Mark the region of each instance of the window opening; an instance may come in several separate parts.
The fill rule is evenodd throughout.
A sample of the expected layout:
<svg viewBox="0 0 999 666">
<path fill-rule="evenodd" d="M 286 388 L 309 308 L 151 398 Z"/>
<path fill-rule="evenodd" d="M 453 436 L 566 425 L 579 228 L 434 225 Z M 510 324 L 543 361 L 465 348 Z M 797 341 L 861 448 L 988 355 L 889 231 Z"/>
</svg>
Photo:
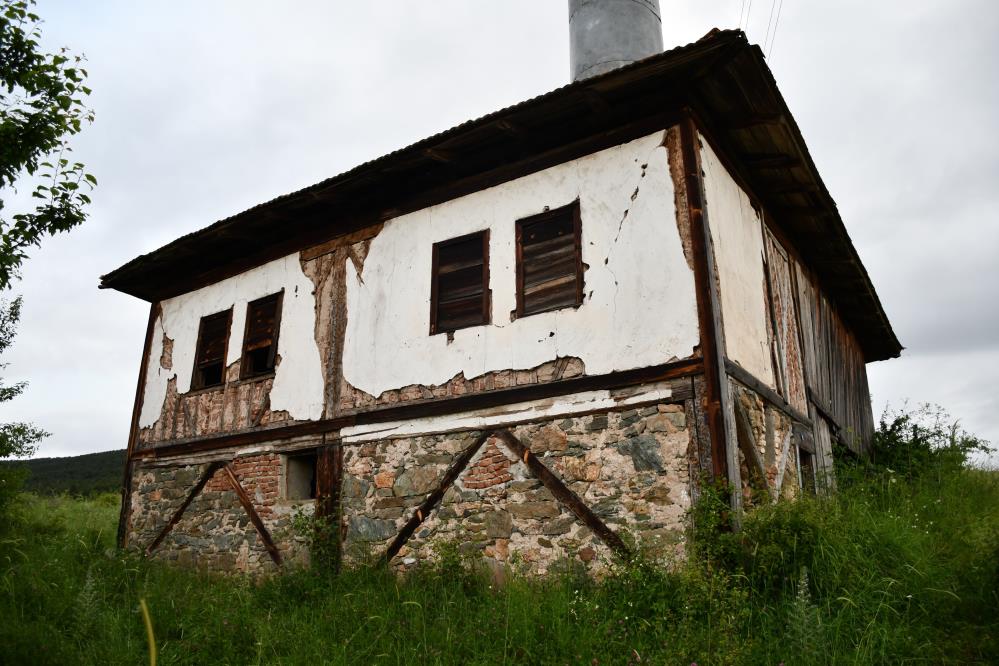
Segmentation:
<svg viewBox="0 0 999 666">
<path fill-rule="evenodd" d="M 286 456 L 286 498 L 295 500 L 314 499 L 317 495 L 316 465 L 317 455 L 314 451 L 306 453 Z"/>
<path fill-rule="evenodd" d="M 224 384 L 224 366 L 232 314 L 232 308 L 228 310 L 201 318 L 196 349 L 194 370 L 192 380 L 192 389 L 199 389 L 217 386 Z"/>
<path fill-rule="evenodd" d="M 247 306 L 247 310 L 241 366 L 241 378 L 248 378 L 268 374 L 274 371 L 275 365 L 283 292 L 279 292 L 251 302 Z"/>
<path fill-rule="evenodd" d="M 433 244 L 433 252 L 431 304 L 431 334 L 454 331 L 459 329 L 488 323 L 490 311 L 488 230 Z"/>
<path fill-rule="evenodd" d="M 581 224 L 579 204 L 578 200 L 569 205 L 517 221 L 516 235 L 517 243 L 517 317 L 569 307 L 578 307 L 583 301 L 583 270 L 581 250 Z"/>
</svg>

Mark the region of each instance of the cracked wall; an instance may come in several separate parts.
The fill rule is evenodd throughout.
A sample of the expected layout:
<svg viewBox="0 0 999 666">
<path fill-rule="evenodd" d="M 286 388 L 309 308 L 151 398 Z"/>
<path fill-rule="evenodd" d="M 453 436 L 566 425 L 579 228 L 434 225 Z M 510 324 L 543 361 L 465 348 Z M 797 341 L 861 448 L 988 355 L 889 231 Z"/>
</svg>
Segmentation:
<svg viewBox="0 0 999 666">
<path fill-rule="evenodd" d="M 589 375 L 659 364 L 691 356 L 699 341 L 693 275 L 686 261 L 675 221 L 676 212 L 663 132 L 657 133 L 388 221 L 367 248 L 363 261 L 348 261 L 346 279 L 347 312 L 342 375 L 347 385 L 372 398 L 401 399 L 406 388 L 413 397 L 424 387 L 452 386 L 452 382 L 475 382 L 501 371 L 534 371 L 565 356 L 578 359 Z M 508 314 L 516 309 L 515 221 L 578 200 L 581 208 L 583 261 L 586 266 L 583 305 L 511 320 Z M 429 335 L 431 264 L 432 243 L 489 228 L 490 236 L 491 324 L 455 331 L 451 342 L 446 334 Z M 373 400 L 342 401 L 348 410 Z"/>
</svg>

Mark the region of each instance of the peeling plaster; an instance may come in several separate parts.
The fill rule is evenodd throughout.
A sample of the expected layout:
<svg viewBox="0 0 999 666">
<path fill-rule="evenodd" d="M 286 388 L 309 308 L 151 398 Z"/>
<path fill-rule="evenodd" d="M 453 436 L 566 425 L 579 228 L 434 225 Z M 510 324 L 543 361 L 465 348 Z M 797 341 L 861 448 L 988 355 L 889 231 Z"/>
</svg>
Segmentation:
<svg viewBox="0 0 999 666">
<path fill-rule="evenodd" d="M 773 389 L 774 381 L 769 344 L 768 310 L 765 291 L 764 254 L 762 222 L 750 199 L 728 172 L 705 139 L 699 134 L 707 216 L 715 251 L 727 356 Z"/>
<path fill-rule="evenodd" d="M 187 393 L 190 389 L 198 331 L 201 317 L 234 307 L 226 358 L 227 366 L 240 360 L 247 302 L 284 289 L 283 305 L 278 345 L 281 361 L 277 368 L 270 396 L 270 409 L 276 412 L 287 412 L 292 419 L 311 420 L 322 417 L 324 386 L 319 352 L 314 335 L 315 306 L 314 286 L 300 266 L 299 255 L 295 253 L 219 282 L 162 302 L 160 315 L 155 323 L 153 342 L 147 362 L 147 377 L 139 423 L 140 428 L 152 426 L 160 416 L 170 378 L 176 378 L 177 393 Z M 167 338 L 173 341 L 170 368 L 163 368 L 164 342 Z"/>
<path fill-rule="evenodd" d="M 414 384 L 438 385 L 462 372 L 469 380 L 491 371 L 532 368 L 562 356 L 580 357 L 591 375 L 648 366 L 690 356 L 699 339 L 693 275 L 687 263 L 676 228 L 673 183 L 669 173 L 663 131 L 475 193 L 390 220 L 370 245 L 364 261 L 364 279 L 348 264 L 347 279 L 348 312 L 343 365 L 344 378 L 355 387 L 372 395 Z M 583 261 L 587 265 L 584 303 L 578 308 L 538 314 L 509 322 L 497 315 L 516 309 L 515 220 L 578 200 L 581 208 Z M 492 324 L 459 330 L 452 336 L 428 335 L 432 243 L 490 228 L 490 279 Z"/>
<path fill-rule="evenodd" d="M 541 419 L 551 419 L 602 410 L 610 410 L 668 401 L 672 395 L 672 386 L 668 381 L 644 386 L 630 395 L 619 395 L 612 391 L 604 390 L 582 392 L 553 399 L 544 399 L 512 404 L 499 407 L 454 414 L 348 427 L 342 429 L 340 434 L 343 443 L 356 443 L 371 440 L 463 430 L 495 428 Z"/>
</svg>

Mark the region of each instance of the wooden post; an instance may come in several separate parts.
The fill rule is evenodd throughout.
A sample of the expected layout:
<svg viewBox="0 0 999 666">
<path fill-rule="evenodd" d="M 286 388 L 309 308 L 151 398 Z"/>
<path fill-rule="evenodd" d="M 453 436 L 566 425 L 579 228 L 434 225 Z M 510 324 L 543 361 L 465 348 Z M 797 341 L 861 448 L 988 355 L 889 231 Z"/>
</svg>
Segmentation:
<svg viewBox="0 0 999 666">
<path fill-rule="evenodd" d="M 117 544 L 120 549 L 126 547 L 128 542 L 128 524 L 131 512 L 131 501 L 132 479 L 134 471 L 133 455 L 137 442 L 139 429 L 138 425 L 143 403 L 147 371 L 152 341 L 154 324 L 160 313 L 160 305 L 157 301 L 150 304 L 145 339 L 140 366 L 126 451 L 125 467 L 121 492 L 121 504 L 117 536 Z"/>
<path fill-rule="evenodd" d="M 712 445 L 712 469 L 716 479 L 726 478 L 731 486 L 730 503 L 733 511 L 732 525 L 739 527 L 741 507 L 741 482 L 738 456 L 736 426 L 732 404 L 732 394 L 724 364 L 725 354 L 725 341 L 713 247 L 709 224 L 697 131 L 692 114 L 688 109 L 679 123 L 684 185 L 691 230 L 691 242 L 700 333 L 701 350 L 704 361 L 708 424 Z"/>
</svg>

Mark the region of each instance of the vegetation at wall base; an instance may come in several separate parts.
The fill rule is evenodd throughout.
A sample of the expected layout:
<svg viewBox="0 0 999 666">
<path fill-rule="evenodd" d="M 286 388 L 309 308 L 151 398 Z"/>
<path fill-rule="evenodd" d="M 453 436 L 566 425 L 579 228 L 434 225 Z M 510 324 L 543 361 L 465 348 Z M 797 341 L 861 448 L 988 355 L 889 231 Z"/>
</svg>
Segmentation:
<svg viewBox="0 0 999 666">
<path fill-rule="evenodd" d="M 700 520 L 688 560 L 668 567 L 647 558 L 616 564 L 608 577 L 595 583 L 569 569 L 540 581 L 513 574 L 502 586 L 476 572 L 456 549 L 444 549 L 440 563 L 403 579 L 379 569 L 346 570 L 338 577 L 302 571 L 260 581 L 180 570 L 113 549 L 118 497 L 108 495 L 85 499 L 21 495 L 10 522 L 0 526 L 0 664 L 145 663 L 150 653 L 139 599 L 148 606 L 160 664 L 438 663 L 743 664 L 999 663 L 999 473 L 964 467 L 964 457 L 981 443 L 954 430 L 929 428 L 916 415 L 883 420 L 872 461 L 850 463 L 837 470 L 838 494 L 759 508 L 747 516 L 739 533 L 702 529 L 706 516 L 724 520 L 708 492 L 694 516 Z"/>
</svg>

